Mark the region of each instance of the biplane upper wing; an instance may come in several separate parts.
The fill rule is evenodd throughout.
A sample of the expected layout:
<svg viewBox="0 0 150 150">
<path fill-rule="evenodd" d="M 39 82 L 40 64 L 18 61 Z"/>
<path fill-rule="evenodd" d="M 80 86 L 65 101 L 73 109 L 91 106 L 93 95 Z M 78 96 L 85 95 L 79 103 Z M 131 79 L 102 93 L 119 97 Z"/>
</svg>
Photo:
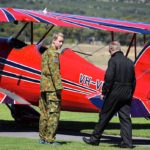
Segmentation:
<svg viewBox="0 0 150 150">
<path fill-rule="evenodd" d="M 57 26 L 74 27 L 78 27 L 78 25 L 75 25 L 65 22 L 62 21 L 50 16 L 46 16 L 44 12 L 42 11 L 38 12 L 40 11 L 28 10 L 21 9 L 9 8 L 0 8 L 0 22 L 12 22 L 16 21 L 29 22 L 35 22 L 40 23 L 51 24 Z"/>
<path fill-rule="evenodd" d="M 58 13 L 48 13 L 48 16 L 52 16 L 56 18 L 65 22 L 70 23 L 74 25 L 82 26 L 84 28 L 98 29 L 110 31 L 115 32 L 120 32 L 135 33 L 146 34 L 150 34 L 150 24 L 147 24 L 139 22 L 134 22 L 119 20 L 112 19 L 108 19 L 96 17 L 92 17 L 77 15 L 66 14 Z"/>
<path fill-rule="evenodd" d="M 96 17 L 92 17 L 77 15 L 61 13 L 52 12 L 42 11 L 30 10 L 11 8 L 0 8 L 0 22 L 12 22 L 16 21 L 31 22 L 39 22 L 43 23 L 50 24 L 57 26 L 71 27 L 82 28 L 97 29 L 115 32 L 134 33 L 146 34 L 150 34 L 150 25 L 148 24 L 143 23 L 139 22 L 134 22 L 119 20 L 112 19 L 108 19 Z"/>
</svg>

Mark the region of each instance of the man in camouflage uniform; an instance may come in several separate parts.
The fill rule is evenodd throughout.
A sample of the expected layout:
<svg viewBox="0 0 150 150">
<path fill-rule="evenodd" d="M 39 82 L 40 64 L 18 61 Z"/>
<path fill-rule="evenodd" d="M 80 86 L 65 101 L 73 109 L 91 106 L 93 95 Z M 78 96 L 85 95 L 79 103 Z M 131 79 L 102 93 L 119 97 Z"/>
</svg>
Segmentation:
<svg viewBox="0 0 150 150">
<path fill-rule="evenodd" d="M 39 131 L 40 141 L 38 141 L 42 144 L 57 144 L 59 143 L 54 141 L 55 139 L 56 132 L 58 125 L 60 114 L 61 94 L 61 92 L 63 88 L 61 79 L 60 70 L 59 55 L 57 51 L 59 49 L 60 49 L 63 43 L 64 39 L 64 37 L 62 33 L 54 33 L 51 45 L 42 55 L 42 67 L 40 87 L 41 93 L 41 97 L 39 102 L 39 106 L 41 113 L 39 123 Z"/>
</svg>

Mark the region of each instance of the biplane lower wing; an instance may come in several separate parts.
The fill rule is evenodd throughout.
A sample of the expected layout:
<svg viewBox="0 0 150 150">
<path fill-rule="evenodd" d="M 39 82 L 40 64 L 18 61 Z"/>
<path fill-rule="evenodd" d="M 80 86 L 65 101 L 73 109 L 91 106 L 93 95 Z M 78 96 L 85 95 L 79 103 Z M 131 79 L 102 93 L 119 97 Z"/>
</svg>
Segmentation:
<svg viewBox="0 0 150 150">
<path fill-rule="evenodd" d="M 0 88 L 0 105 L 1 103 L 10 104 L 19 104 L 28 105 L 32 105 L 30 103 L 21 97 L 17 95 L 16 94 L 9 91 L 5 89 Z"/>
</svg>

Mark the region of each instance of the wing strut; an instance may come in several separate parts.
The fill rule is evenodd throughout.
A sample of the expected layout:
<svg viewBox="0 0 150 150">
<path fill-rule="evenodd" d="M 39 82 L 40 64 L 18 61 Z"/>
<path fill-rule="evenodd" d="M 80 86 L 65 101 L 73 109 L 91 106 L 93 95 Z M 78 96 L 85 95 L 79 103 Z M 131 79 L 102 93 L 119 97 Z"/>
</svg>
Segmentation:
<svg viewBox="0 0 150 150">
<path fill-rule="evenodd" d="M 113 42 L 114 40 L 114 33 L 115 32 L 111 31 L 111 38 Z"/>
<path fill-rule="evenodd" d="M 33 22 L 31 22 L 31 44 L 33 44 Z"/>
<path fill-rule="evenodd" d="M 25 23 L 25 24 L 18 33 L 15 37 L 17 39 L 20 35 L 24 29 L 25 29 L 28 24 L 29 23 Z"/>
<path fill-rule="evenodd" d="M 143 37 L 144 45 L 146 42 L 146 34 L 144 34 Z"/>
<path fill-rule="evenodd" d="M 82 52 L 74 50 L 73 51 L 84 55 L 91 56 L 93 55 L 91 54 Z"/>
<path fill-rule="evenodd" d="M 133 43 L 136 38 L 136 33 L 134 33 L 130 43 L 128 49 L 126 53 L 126 57 L 127 57 L 131 48 Z"/>
<path fill-rule="evenodd" d="M 135 57 L 135 61 L 137 56 L 137 50 L 136 41 L 137 37 L 136 39 L 137 35 L 135 33 L 134 45 Z"/>
<path fill-rule="evenodd" d="M 46 32 L 43 36 L 37 43 L 37 46 L 43 39 L 44 41 L 44 39 L 47 35 L 52 29 L 54 26 L 53 24 L 49 29 L 47 32 L 46 30 Z"/>
</svg>

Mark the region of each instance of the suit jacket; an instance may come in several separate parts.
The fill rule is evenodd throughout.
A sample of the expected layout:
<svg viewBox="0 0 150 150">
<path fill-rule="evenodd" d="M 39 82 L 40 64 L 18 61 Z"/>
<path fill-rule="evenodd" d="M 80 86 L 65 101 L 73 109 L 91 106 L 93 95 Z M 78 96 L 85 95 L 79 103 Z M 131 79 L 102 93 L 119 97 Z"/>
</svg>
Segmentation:
<svg viewBox="0 0 150 150">
<path fill-rule="evenodd" d="M 129 59 L 123 55 L 123 52 L 119 51 L 115 53 L 114 53 L 111 57 L 108 63 L 108 68 L 107 68 L 104 80 L 104 83 L 102 89 L 102 94 L 106 96 L 107 96 L 110 94 L 112 94 L 117 97 L 118 96 L 123 95 L 120 97 L 127 99 L 131 98 L 133 95 L 135 89 L 136 81 L 135 76 L 134 63 Z"/>
</svg>

